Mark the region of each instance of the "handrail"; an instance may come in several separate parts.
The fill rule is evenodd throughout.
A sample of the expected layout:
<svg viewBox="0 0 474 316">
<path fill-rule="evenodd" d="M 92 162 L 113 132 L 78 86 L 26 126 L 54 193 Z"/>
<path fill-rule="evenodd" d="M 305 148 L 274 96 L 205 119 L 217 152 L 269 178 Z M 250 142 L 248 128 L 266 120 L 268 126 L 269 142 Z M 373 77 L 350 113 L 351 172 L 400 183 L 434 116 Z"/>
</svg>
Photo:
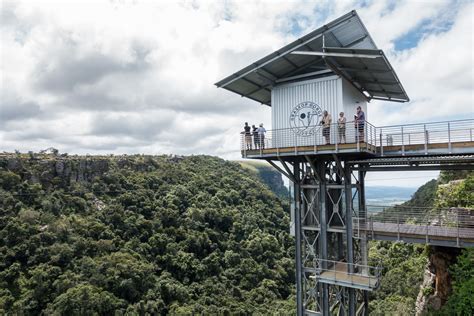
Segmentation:
<svg viewBox="0 0 474 316">
<path fill-rule="evenodd" d="M 468 239 L 474 239 L 474 209 L 470 208 L 455 207 L 447 208 L 435 208 L 399 206 L 374 206 L 368 205 L 367 208 L 373 211 L 368 213 L 366 218 L 354 220 L 354 231 L 365 230 L 373 235 L 375 230 L 378 233 L 385 231 L 392 233 L 396 233 L 399 241 L 403 233 L 418 234 L 423 236 L 427 244 L 432 237 L 438 236 L 449 237 L 456 240 L 456 244 L 459 246 L 461 240 Z M 414 230 L 412 229 L 417 226 L 423 228 Z M 372 212 L 378 208 L 380 212 Z"/>
<path fill-rule="evenodd" d="M 445 148 L 442 150 L 452 153 L 453 149 L 460 148 L 456 143 L 463 142 L 474 142 L 474 119 L 463 119 L 453 121 L 422 123 L 412 123 L 408 124 L 376 127 L 367 121 L 360 123 L 351 120 L 342 125 L 336 122 L 325 126 L 320 125 L 298 126 L 268 130 L 264 135 L 264 141 L 257 141 L 258 135 L 241 133 L 241 151 L 255 150 L 272 149 L 293 148 L 296 155 L 301 147 L 312 147 L 315 153 L 319 151 L 320 146 L 331 145 L 335 147 L 327 147 L 323 149 L 337 152 L 344 150 L 376 152 L 383 156 L 391 151 L 400 150 L 397 146 L 401 146 L 402 156 L 409 150 L 414 150 L 426 154 L 431 150 L 439 152 L 438 148 Z M 413 149 L 410 145 L 419 145 L 423 147 Z M 446 144 L 441 146 L 431 147 L 432 144 Z M 343 144 L 353 144 L 353 146 L 343 146 Z M 312 149 L 304 148 L 306 152 Z"/>
<path fill-rule="evenodd" d="M 342 282 L 348 282 L 353 285 L 358 284 L 360 285 L 362 281 L 361 278 L 368 280 L 368 284 L 365 285 L 372 288 L 378 287 L 383 269 L 380 265 L 376 266 L 372 266 L 355 263 L 348 263 L 346 262 L 319 258 L 315 261 L 317 262 L 316 271 L 320 278 L 323 278 L 322 273 L 329 272 L 331 273 L 324 275 L 324 279 L 332 280 Z M 337 278 L 338 273 L 346 276 L 346 278 L 340 279 Z M 373 279 L 374 283 L 370 283 Z"/>
<path fill-rule="evenodd" d="M 408 126 L 424 124 L 444 124 L 450 122 L 452 123 L 459 122 L 469 121 L 473 121 L 473 119 L 459 119 L 457 120 L 443 121 L 439 121 L 424 123 L 413 123 L 403 124 L 403 125 L 404 126 Z M 398 125 L 387 125 L 377 126 L 377 128 L 387 128 L 396 127 L 403 126 L 401 125 L 400 124 Z"/>
</svg>

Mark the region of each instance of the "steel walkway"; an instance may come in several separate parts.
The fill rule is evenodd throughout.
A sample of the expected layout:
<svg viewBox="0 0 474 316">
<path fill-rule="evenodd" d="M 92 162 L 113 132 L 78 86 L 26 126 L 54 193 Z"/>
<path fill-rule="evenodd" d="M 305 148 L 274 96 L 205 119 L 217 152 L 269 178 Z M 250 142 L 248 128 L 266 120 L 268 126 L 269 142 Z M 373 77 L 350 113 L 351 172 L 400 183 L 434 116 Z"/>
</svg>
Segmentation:
<svg viewBox="0 0 474 316">
<path fill-rule="evenodd" d="M 354 218 L 354 226 L 358 235 L 361 230 L 365 232 L 368 239 L 377 240 L 401 241 L 411 243 L 421 243 L 433 245 L 452 247 L 474 247 L 474 210 L 465 208 L 434 209 L 397 206 L 391 207 L 386 207 L 378 206 L 380 212 L 368 214 L 367 223 L 358 218 Z"/>
</svg>

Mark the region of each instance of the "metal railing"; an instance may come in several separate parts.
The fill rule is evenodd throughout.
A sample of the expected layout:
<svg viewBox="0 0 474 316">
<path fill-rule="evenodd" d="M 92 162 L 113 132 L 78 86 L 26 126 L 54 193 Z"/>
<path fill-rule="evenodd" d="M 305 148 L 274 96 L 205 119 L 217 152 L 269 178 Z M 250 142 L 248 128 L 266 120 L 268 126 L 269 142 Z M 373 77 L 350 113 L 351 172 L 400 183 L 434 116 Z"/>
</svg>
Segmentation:
<svg viewBox="0 0 474 316">
<path fill-rule="evenodd" d="M 366 121 L 362 125 L 354 122 L 348 122 L 343 125 L 336 123 L 330 124 L 326 129 L 323 125 L 299 126 L 289 128 L 268 130 L 263 136 L 255 133 L 246 134 L 242 132 L 240 137 L 241 149 L 245 156 L 249 153 L 253 155 L 263 154 L 265 149 L 274 149 L 278 155 L 280 150 L 290 150 L 295 152 L 302 151 L 306 152 L 311 151 L 327 151 L 338 152 L 342 149 L 349 149 L 345 144 L 353 144 L 349 150 L 356 151 L 363 150 L 377 152 L 383 156 L 389 151 L 396 151 L 404 155 L 411 145 L 418 145 L 417 150 L 424 151 L 426 155 L 433 144 L 441 144 L 448 154 L 452 152 L 453 144 L 474 141 L 474 119 L 452 121 L 376 127 Z M 329 148 L 323 146 L 333 145 Z"/>
<path fill-rule="evenodd" d="M 376 127 L 378 137 L 377 144 L 379 148 L 381 155 L 389 148 L 393 146 L 402 147 L 396 150 L 401 150 L 402 154 L 406 151 L 406 147 L 412 145 L 424 145 L 424 153 L 428 152 L 429 145 L 434 144 L 446 144 L 449 153 L 451 153 L 453 143 L 464 142 L 470 142 L 474 141 L 474 119 L 462 120 L 439 122 L 400 125 Z"/>
<path fill-rule="evenodd" d="M 241 151 L 246 152 L 252 151 L 252 154 L 263 152 L 264 149 L 275 149 L 278 153 L 278 149 L 291 148 L 296 152 L 302 147 L 310 148 L 316 152 L 323 146 L 329 145 L 333 145 L 333 149 L 337 152 L 345 144 L 355 144 L 354 148 L 358 150 L 363 149 L 370 149 L 370 145 L 376 146 L 377 136 L 376 128 L 368 122 L 364 121 L 363 125 L 352 122 L 348 122 L 342 125 L 337 123 L 330 124 L 329 126 L 317 125 L 268 130 L 263 134 L 254 133 L 246 134 L 242 131 L 240 134 Z"/>
<path fill-rule="evenodd" d="M 458 246 L 460 240 L 467 238 L 474 239 L 474 209 L 464 208 L 432 208 L 418 207 L 396 206 L 366 206 L 373 211 L 367 215 L 367 218 L 354 218 L 353 222 L 355 234 L 362 230 L 372 234 L 376 233 L 387 232 L 396 233 L 399 238 L 405 234 L 423 235 L 427 242 L 432 237 L 444 237 L 452 239 L 456 239 Z"/>
<path fill-rule="evenodd" d="M 350 284 L 354 286 L 360 286 L 372 288 L 377 288 L 380 281 L 382 271 L 382 267 L 378 266 L 372 266 L 346 262 L 322 259 L 318 259 L 316 269 L 318 277 L 325 280 L 336 282 Z"/>
</svg>

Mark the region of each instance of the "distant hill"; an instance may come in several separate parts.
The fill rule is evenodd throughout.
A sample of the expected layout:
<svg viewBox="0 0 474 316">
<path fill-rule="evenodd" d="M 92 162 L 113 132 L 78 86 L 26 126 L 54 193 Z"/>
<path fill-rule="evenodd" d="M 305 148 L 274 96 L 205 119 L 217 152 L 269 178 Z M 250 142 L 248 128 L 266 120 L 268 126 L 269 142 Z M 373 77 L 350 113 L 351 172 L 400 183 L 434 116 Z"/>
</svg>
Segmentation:
<svg viewBox="0 0 474 316">
<path fill-rule="evenodd" d="M 253 172 L 274 192 L 277 196 L 286 200 L 288 199 L 288 188 L 284 184 L 283 179 L 281 174 L 270 165 L 267 163 L 255 161 L 239 161 L 238 163 L 244 168 Z"/>
<path fill-rule="evenodd" d="M 370 199 L 381 198 L 400 198 L 409 199 L 416 190 L 416 188 L 405 187 L 387 186 L 366 186 L 366 198 Z"/>
</svg>

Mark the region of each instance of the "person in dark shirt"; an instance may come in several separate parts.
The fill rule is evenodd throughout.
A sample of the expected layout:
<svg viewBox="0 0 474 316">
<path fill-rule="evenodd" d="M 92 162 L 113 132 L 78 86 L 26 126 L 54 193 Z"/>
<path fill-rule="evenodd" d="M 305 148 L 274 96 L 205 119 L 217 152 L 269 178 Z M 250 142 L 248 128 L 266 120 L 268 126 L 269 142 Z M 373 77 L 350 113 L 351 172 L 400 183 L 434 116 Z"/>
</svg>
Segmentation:
<svg viewBox="0 0 474 316">
<path fill-rule="evenodd" d="M 244 137 L 244 141 L 246 150 L 252 150 L 252 143 L 251 128 L 248 124 L 248 122 L 245 122 L 244 127 L 244 133 L 243 131 Z"/>
<path fill-rule="evenodd" d="M 258 149 L 259 147 L 259 141 L 258 128 L 254 125 L 252 125 L 252 134 L 254 139 L 254 143 L 255 149 Z"/>
</svg>

